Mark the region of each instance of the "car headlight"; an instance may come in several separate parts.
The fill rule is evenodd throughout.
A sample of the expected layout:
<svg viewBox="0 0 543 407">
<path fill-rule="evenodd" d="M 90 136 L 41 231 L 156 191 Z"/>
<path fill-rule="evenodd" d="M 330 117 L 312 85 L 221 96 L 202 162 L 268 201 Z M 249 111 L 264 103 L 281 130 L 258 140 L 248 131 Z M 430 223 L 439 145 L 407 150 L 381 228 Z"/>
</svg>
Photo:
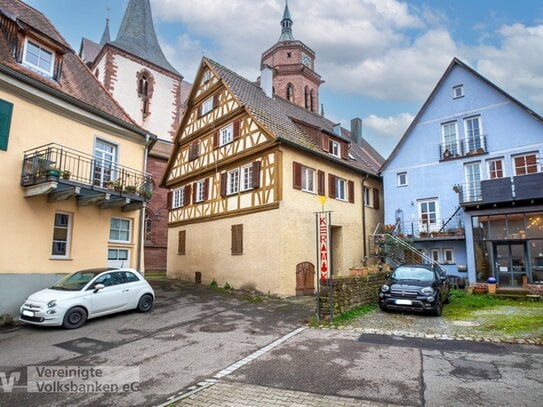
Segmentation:
<svg viewBox="0 0 543 407">
<path fill-rule="evenodd" d="M 421 289 L 421 292 L 426 295 L 433 295 L 435 291 L 434 290 L 432 287 L 425 287 Z"/>
<path fill-rule="evenodd" d="M 381 290 L 381 292 L 388 292 L 390 288 L 389 286 L 385 284 L 386 285 L 382 285 Z"/>
<path fill-rule="evenodd" d="M 57 300 L 52 300 L 47 303 L 48 308 L 52 308 L 56 306 L 57 304 Z"/>
</svg>

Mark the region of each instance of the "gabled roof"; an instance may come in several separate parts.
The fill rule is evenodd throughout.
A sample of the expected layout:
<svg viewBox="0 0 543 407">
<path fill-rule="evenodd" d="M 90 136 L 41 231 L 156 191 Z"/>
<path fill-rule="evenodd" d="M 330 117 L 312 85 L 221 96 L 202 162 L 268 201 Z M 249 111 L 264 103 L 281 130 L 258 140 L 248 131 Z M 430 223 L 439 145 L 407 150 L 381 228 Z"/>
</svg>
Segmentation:
<svg viewBox="0 0 543 407">
<path fill-rule="evenodd" d="M 421 117 L 433 100 L 437 92 L 454 67 L 458 66 L 464 69 L 479 79 L 510 100 L 531 115 L 537 120 L 543 122 L 543 117 L 539 115 L 519 101 L 499 87 L 457 58 L 455 57 L 451 62 L 423 105 L 409 126 L 392 152 L 382 165 L 380 172 L 382 172 L 396 155 L 411 132 L 418 123 Z"/>
<path fill-rule="evenodd" d="M 133 55 L 150 62 L 176 75 L 181 76 L 179 72 L 170 64 L 164 55 L 158 41 L 153 23 L 151 9 L 149 0 L 129 0 L 117 37 L 111 44 Z"/>
<path fill-rule="evenodd" d="M 79 55 L 85 63 L 92 63 L 96 58 L 100 51 L 102 47 L 101 45 L 96 43 L 93 41 L 86 38 L 82 38 L 81 42 Z"/>
<path fill-rule="evenodd" d="M 138 126 L 98 81 L 82 61 L 68 45 L 64 39 L 45 16 L 40 12 L 19 0 L 0 0 L 0 15 L 5 15 L 17 24 L 24 20 L 25 29 L 32 30 L 34 35 L 38 35 L 45 41 L 54 41 L 65 46 L 62 64 L 62 72 L 58 81 L 43 76 L 23 66 L 16 61 L 4 37 L 0 35 L 0 71 L 25 82 L 48 93 L 63 99 L 72 104 L 100 115 L 108 120 L 112 120 L 141 135 L 147 134 L 142 128 Z M 54 37 L 47 37 L 50 33 Z"/>
</svg>

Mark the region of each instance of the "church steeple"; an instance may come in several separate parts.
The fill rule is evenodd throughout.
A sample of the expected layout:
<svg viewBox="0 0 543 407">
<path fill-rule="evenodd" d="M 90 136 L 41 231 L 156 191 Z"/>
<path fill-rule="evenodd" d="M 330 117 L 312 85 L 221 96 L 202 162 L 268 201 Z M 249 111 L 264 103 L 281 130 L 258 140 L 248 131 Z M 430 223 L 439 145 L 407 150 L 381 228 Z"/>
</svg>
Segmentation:
<svg viewBox="0 0 543 407">
<path fill-rule="evenodd" d="M 289 41 L 294 41 L 294 39 L 292 33 L 292 28 L 293 22 L 290 16 L 290 13 L 288 7 L 288 0 L 286 2 L 282 20 L 281 21 L 282 30 L 281 35 L 278 42 Z"/>
<path fill-rule="evenodd" d="M 106 21 L 106 25 L 100 41 L 100 45 L 105 45 L 106 43 L 111 41 L 110 36 L 109 22 L 109 18 L 107 18 Z"/>
</svg>

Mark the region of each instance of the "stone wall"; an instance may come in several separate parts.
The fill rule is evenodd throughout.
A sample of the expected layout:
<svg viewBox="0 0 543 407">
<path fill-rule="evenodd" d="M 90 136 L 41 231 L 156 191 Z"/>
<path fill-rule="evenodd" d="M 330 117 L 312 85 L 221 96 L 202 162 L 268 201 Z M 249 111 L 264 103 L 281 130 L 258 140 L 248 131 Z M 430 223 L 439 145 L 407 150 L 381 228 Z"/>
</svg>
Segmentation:
<svg viewBox="0 0 543 407">
<path fill-rule="evenodd" d="M 335 316 L 360 306 L 378 302 L 378 289 L 385 282 L 387 272 L 383 271 L 379 271 L 370 273 L 364 276 L 340 277 L 335 278 L 325 284 L 325 286 L 321 286 L 320 297 L 319 302 L 321 317 L 328 318 L 330 314 L 329 290 L 331 284 L 332 290 L 333 311 Z"/>
</svg>

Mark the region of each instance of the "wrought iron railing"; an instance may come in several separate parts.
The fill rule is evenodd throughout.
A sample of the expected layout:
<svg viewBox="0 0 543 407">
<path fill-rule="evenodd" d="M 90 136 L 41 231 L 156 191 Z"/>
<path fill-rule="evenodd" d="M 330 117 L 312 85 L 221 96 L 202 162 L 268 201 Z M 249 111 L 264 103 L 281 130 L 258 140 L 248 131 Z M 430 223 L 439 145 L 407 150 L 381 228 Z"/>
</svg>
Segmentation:
<svg viewBox="0 0 543 407">
<path fill-rule="evenodd" d="M 465 234 L 465 230 L 461 216 L 456 215 L 452 218 L 432 218 L 432 217 L 416 220 L 409 222 L 399 222 L 390 233 L 400 237 L 406 237 L 419 239 L 444 238 L 464 238 Z"/>
<path fill-rule="evenodd" d="M 481 181 L 475 181 L 469 183 L 455 184 L 452 189 L 459 194 L 459 202 L 462 204 L 470 203 L 474 203 L 482 201 L 482 196 Z"/>
<path fill-rule="evenodd" d="M 150 199 L 152 194 L 152 186 L 151 177 L 145 173 L 119 164 L 115 162 L 99 158 L 62 145 L 51 143 L 24 152 L 23 164 L 21 178 L 21 185 L 28 186 L 52 180 L 58 180 L 62 182 L 78 184 L 92 189 L 105 190 L 110 190 L 122 195 L 140 196 L 146 200 Z"/>
<path fill-rule="evenodd" d="M 486 135 L 479 135 L 477 136 L 471 137 L 461 140 L 456 140 L 439 144 L 439 160 L 446 160 L 480 154 L 486 153 Z"/>
</svg>

